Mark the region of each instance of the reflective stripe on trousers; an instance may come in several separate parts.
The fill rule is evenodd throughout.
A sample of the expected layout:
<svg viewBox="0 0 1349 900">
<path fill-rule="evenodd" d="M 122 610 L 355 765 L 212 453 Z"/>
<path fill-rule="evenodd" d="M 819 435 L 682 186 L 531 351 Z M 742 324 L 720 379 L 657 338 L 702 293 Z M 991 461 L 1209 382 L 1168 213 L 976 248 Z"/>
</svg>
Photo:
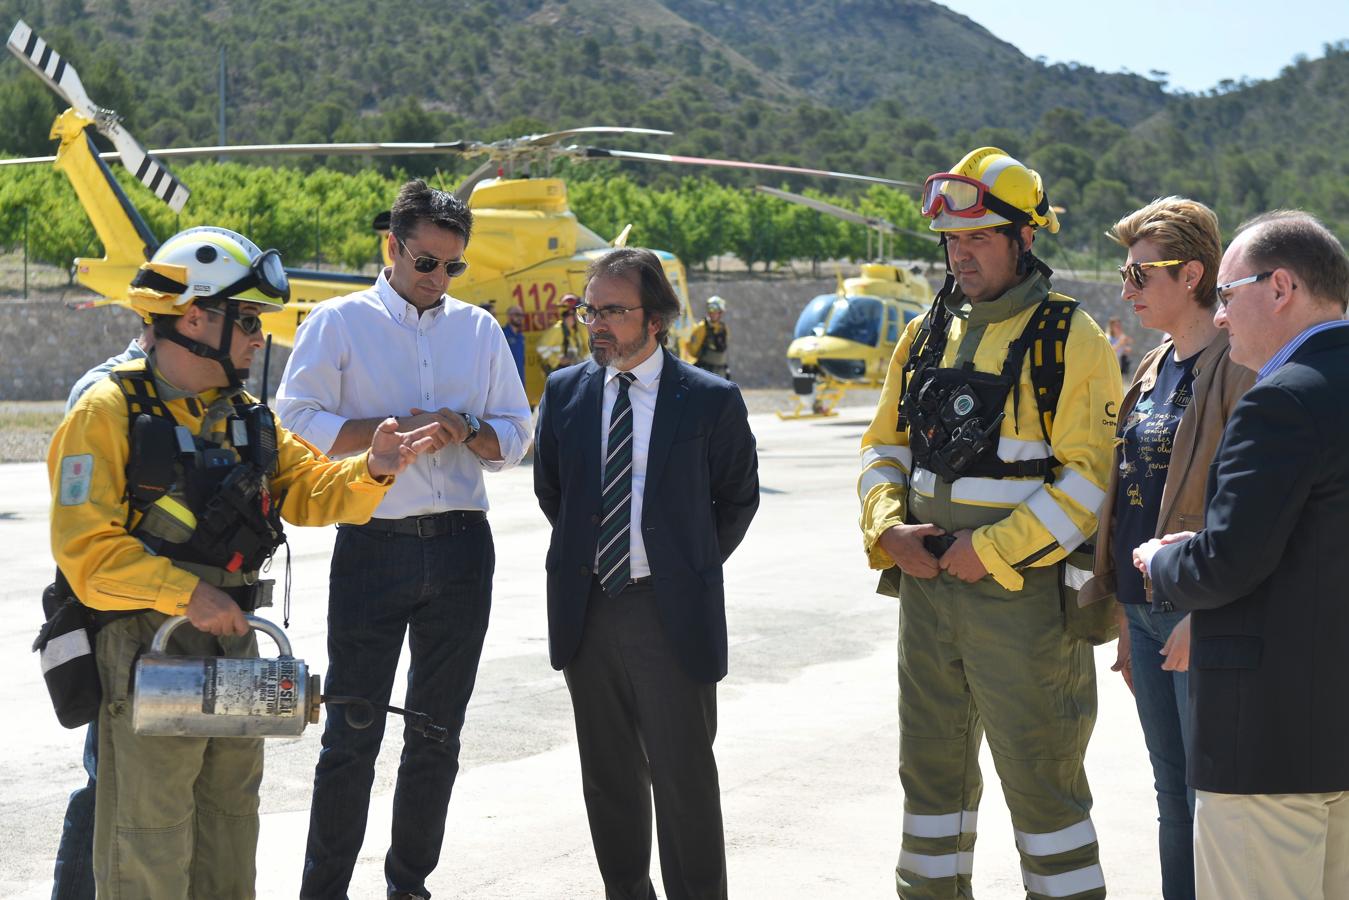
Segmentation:
<svg viewBox="0 0 1349 900">
<path fill-rule="evenodd" d="M 900 685 L 900 771 L 906 811 L 901 851 L 896 871 L 897 893 L 906 900 L 944 900 L 969 896 L 977 810 L 983 790 L 977 758 L 985 730 L 1017 835 L 1023 881 L 1030 898 L 1104 897 L 1083 756 L 1095 717 L 1095 683 L 1091 647 L 1069 638 L 1063 631 L 1056 569 L 1027 570 L 1024 589 L 1013 594 L 988 579 L 969 585 L 944 575 L 926 581 L 905 576 L 900 581 L 899 681 Z"/>
</svg>

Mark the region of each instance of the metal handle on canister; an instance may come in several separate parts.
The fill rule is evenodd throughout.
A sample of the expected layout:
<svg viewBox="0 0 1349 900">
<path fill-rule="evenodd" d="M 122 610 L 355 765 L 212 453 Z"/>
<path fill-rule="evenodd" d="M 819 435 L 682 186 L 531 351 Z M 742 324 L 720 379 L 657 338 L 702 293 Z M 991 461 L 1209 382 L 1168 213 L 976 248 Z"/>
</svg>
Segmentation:
<svg viewBox="0 0 1349 900">
<path fill-rule="evenodd" d="M 252 629 L 266 634 L 274 640 L 279 651 L 279 656 L 285 658 L 293 658 L 291 646 L 287 636 L 281 628 L 268 620 L 252 615 L 245 615 L 246 620 Z M 166 620 L 157 631 L 153 639 L 150 654 L 166 655 L 166 647 L 170 636 L 175 629 L 190 620 L 185 616 L 175 616 Z"/>
</svg>

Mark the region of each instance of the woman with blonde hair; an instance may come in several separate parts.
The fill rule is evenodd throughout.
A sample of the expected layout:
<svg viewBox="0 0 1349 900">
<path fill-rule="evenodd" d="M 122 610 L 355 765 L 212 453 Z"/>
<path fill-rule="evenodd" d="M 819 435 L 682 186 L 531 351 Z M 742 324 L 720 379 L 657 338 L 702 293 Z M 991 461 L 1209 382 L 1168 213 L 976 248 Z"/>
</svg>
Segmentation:
<svg viewBox="0 0 1349 900">
<path fill-rule="evenodd" d="M 1202 203 L 1174 196 L 1157 200 L 1117 221 L 1109 235 L 1127 251 L 1121 295 L 1142 325 L 1170 336 L 1142 358 L 1120 408 L 1115 461 L 1096 539 L 1095 577 L 1084 587 L 1084 601 L 1112 593 L 1119 602 L 1120 634 L 1115 665 L 1134 695 L 1154 773 L 1159 815 L 1159 839 L 1163 892 L 1166 900 L 1195 897 L 1192 834 L 1194 795 L 1187 787 L 1189 620 L 1184 613 L 1152 613 L 1141 576 L 1131 563 L 1132 549 L 1155 536 L 1203 529 L 1206 477 L 1228 417 L 1255 374 L 1230 361 L 1227 333 L 1214 325 L 1215 287 L 1222 246 L 1216 215 Z"/>
</svg>

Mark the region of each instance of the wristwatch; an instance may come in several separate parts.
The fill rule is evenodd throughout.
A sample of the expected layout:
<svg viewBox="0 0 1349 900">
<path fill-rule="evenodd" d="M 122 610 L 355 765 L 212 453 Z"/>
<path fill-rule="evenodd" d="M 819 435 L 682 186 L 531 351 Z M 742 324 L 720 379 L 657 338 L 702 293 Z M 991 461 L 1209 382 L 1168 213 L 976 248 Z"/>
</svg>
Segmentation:
<svg viewBox="0 0 1349 900">
<path fill-rule="evenodd" d="M 463 442 L 465 444 L 471 442 L 479 433 L 481 429 L 481 422 L 473 413 L 460 413 L 465 422 L 468 427 L 468 433 Z"/>
</svg>

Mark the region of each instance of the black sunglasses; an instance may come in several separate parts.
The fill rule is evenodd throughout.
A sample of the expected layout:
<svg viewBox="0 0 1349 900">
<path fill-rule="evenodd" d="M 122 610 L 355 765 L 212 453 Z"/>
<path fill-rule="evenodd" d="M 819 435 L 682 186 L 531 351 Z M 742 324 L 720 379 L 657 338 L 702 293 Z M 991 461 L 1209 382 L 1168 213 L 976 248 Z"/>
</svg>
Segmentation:
<svg viewBox="0 0 1349 900">
<path fill-rule="evenodd" d="M 263 326 L 260 314 L 245 314 L 241 313 L 236 316 L 235 323 L 245 335 L 252 335 L 261 331 Z M 222 316 L 226 315 L 225 311 L 216 307 L 203 305 L 202 309 L 210 313 Z"/>
<path fill-rule="evenodd" d="M 420 274 L 429 274 L 438 267 L 443 265 L 448 276 L 452 278 L 462 275 L 468 269 L 468 264 L 464 259 L 450 260 L 443 260 L 430 256 L 414 256 L 407 247 L 403 240 L 395 235 L 397 241 L 403 252 L 412 257 L 414 269 Z"/>
</svg>

